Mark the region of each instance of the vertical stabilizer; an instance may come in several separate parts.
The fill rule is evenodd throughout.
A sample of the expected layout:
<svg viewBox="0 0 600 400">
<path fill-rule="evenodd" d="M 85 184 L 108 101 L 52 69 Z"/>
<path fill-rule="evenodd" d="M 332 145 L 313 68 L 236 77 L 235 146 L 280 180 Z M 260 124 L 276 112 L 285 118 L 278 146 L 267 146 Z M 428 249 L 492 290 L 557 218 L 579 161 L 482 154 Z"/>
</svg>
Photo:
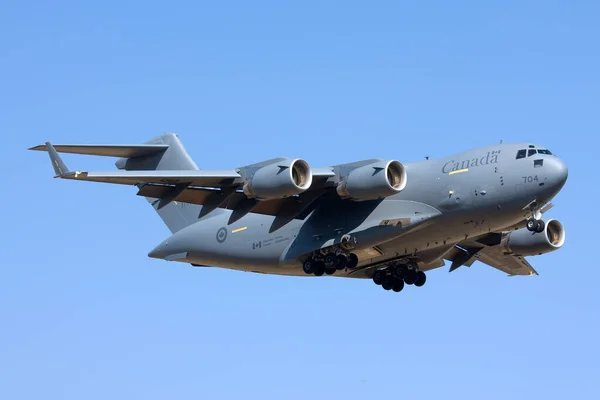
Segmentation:
<svg viewBox="0 0 600 400">
<path fill-rule="evenodd" d="M 152 139 L 144 144 L 168 145 L 166 149 L 156 153 L 129 158 L 122 158 L 116 161 L 117 168 L 127 170 L 197 170 L 199 169 L 188 153 L 177 135 L 172 133 L 167 133 Z"/>
<path fill-rule="evenodd" d="M 167 148 L 158 152 L 151 154 L 127 158 L 121 158 L 115 163 L 118 169 L 136 171 L 143 170 L 197 170 L 199 169 L 188 153 L 177 135 L 172 133 L 166 133 L 147 142 L 145 144 L 167 145 Z M 172 201 L 165 205 L 160 199 L 147 197 L 146 198 L 173 234 L 174 233 L 197 221 L 202 206 L 192 204 L 180 203 L 176 201 Z"/>
</svg>

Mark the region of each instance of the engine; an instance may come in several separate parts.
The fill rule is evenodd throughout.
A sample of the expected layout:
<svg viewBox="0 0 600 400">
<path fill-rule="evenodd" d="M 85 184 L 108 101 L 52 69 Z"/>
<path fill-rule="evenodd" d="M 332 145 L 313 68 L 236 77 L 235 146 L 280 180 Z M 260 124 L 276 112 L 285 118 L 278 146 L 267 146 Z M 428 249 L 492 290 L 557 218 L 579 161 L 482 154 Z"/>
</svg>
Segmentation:
<svg viewBox="0 0 600 400">
<path fill-rule="evenodd" d="M 563 226 L 558 220 L 550 219 L 545 224 L 544 231 L 539 233 L 533 233 L 525 229 L 519 229 L 506 234 L 502 241 L 504 245 L 505 253 L 522 256 L 540 255 L 546 253 L 559 249 L 563 246 L 565 239 L 565 232 Z"/>
<path fill-rule="evenodd" d="M 406 172 L 404 166 L 399 162 L 394 160 L 390 161 L 381 160 L 371 164 L 356 168 L 350 171 L 346 177 L 341 180 L 337 187 L 337 193 L 343 198 L 349 198 L 355 200 L 372 200 L 393 195 L 404 189 L 406 185 Z"/>
<path fill-rule="evenodd" d="M 307 162 L 301 159 L 284 159 L 260 168 L 247 180 L 243 187 L 243 192 L 250 198 L 255 198 L 261 200 L 278 199 L 302 193 L 310 187 L 312 182 L 312 174 L 311 169 Z"/>
</svg>

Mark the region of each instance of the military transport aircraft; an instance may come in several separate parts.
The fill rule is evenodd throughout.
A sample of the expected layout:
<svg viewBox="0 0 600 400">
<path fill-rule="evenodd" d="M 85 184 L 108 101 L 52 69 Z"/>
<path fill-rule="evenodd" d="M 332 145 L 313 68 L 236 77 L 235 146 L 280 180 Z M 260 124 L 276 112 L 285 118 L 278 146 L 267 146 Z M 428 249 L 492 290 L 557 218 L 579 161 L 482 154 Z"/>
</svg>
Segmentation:
<svg viewBox="0 0 600 400">
<path fill-rule="evenodd" d="M 450 272 L 462 266 L 470 266 L 477 260 L 512 275 L 538 274 L 524 257 L 543 254 L 561 248 L 566 240 L 563 225 L 556 219 L 543 220 L 541 215 L 553 205 L 549 201 L 560 191 L 567 179 L 567 166 L 546 148 L 533 144 L 499 144 L 468 151 L 441 159 L 404 164 L 396 160 L 372 159 L 314 169 L 305 160 L 296 158 L 277 158 L 229 170 L 200 170 L 186 151 L 177 135 L 169 133 L 139 145 L 40 145 L 31 149 L 48 151 L 57 178 L 137 186 L 138 195 L 146 198 L 173 234 L 149 252 L 148 257 L 187 263 L 196 266 L 213 266 L 260 273 L 288 275 L 332 276 L 371 279 L 386 290 L 401 291 L 406 284 L 419 287 L 425 284 L 427 271 L 443 266 L 450 261 Z M 69 170 L 57 152 L 119 157 L 115 166 L 121 171 L 87 172 Z"/>
</svg>

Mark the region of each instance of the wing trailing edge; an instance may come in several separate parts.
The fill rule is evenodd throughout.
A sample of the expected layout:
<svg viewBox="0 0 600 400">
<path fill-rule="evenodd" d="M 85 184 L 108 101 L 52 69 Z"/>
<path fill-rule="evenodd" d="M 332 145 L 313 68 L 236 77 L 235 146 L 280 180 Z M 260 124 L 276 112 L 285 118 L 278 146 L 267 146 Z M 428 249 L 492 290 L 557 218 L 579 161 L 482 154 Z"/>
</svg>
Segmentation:
<svg viewBox="0 0 600 400">
<path fill-rule="evenodd" d="M 126 145 L 75 144 L 66 144 L 62 145 L 52 145 L 56 152 L 77 154 L 103 156 L 126 158 L 145 156 L 158 153 L 167 150 L 170 145 L 164 144 L 146 144 Z M 48 151 L 46 144 L 32 147 L 28 150 L 44 151 Z"/>
</svg>

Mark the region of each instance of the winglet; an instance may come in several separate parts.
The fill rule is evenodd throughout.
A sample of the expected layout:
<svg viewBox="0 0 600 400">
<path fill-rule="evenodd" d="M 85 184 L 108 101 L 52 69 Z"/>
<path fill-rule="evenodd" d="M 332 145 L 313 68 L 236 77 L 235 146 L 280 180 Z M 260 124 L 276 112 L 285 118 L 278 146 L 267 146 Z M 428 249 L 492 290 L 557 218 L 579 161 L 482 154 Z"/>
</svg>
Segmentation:
<svg viewBox="0 0 600 400">
<path fill-rule="evenodd" d="M 62 177 L 66 175 L 70 172 L 68 168 L 60 157 L 55 149 L 50 142 L 46 142 L 45 144 L 53 167 L 55 172 L 55 177 Z"/>
</svg>

